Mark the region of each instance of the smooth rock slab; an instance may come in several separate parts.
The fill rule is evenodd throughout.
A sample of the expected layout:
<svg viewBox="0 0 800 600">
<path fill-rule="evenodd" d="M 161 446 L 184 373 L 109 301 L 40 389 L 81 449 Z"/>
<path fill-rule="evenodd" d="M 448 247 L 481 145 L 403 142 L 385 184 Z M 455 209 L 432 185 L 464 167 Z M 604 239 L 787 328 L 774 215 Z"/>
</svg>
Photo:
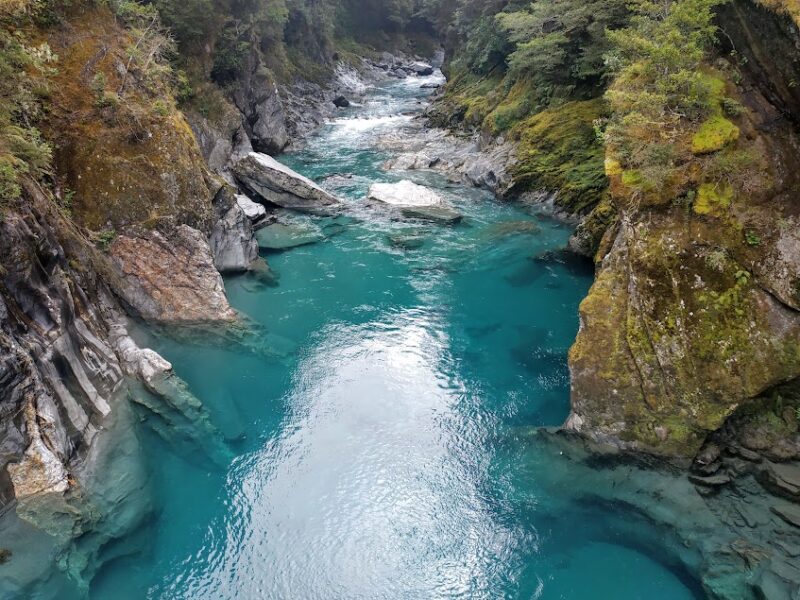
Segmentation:
<svg viewBox="0 0 800 600">
<path fill-rule="evenodd" d="M 405 216 L 423 218 L 448 223 L 454 223 L 459 221 L 463 218 L 461 214 L 443 200 L 439 194 L 429 188 L 418 185 L 410 181 L 402 181 L 394 184 L 382 183 L 373 184 L 370 188 L 368 195 L 369 199 L 400 209 Z"/>
<path fill-rule="evenodd" d="M 302 225 L 275 223 L 264 228 L 257 232 L 256 236 L 259 246 L 262 250 L 284 250 L 292 248 L 315 243 L 324 239 L 324 235 L 317 229 L 313 227 Z"/>
<path fill-rule="evenodd" d="M 798 528 L 800 528 L 800 507 L 782 506 L 773 506 L 771 508 L 772 512 L 782 518 L 785 522 Z"/>
<path fill-rule="evenodd" d="M 267 155 L 253 152 L 241 159 L 233 168 L 234 176 L 246 190 L 266 202 L 285 208 L 314 213 L 325 213 L 338 204 L 338 200 L 315 183 Z"/>
</svg>

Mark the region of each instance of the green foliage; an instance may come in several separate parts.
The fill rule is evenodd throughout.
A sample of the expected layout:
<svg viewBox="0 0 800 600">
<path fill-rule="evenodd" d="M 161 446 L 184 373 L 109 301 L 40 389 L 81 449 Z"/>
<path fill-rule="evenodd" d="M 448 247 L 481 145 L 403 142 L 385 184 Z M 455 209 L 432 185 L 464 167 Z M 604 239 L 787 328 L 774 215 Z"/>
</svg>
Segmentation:
<svg viewBox="0 0 800 600">
<path fill-rule="evenodd" d="M 252 49 L 252 42 L 241 35 L 238 23 L 231 22 L 226 25 L 218 39 L 214 54 L 211 76 L 212 80 L 223 85 L 236 79 L 244 66 L 248 54 Z"/>
<path fill-rule="evenodd" d="M 731 118 L 735 118 L 742 115 L 746 110 L 742 104 L 735 100 L 727 97 L 722 99 L 722 108 L 723 112 L 727 117 Z"/>
<path fill-rule="evenodd" d="M 745 234 L 745 240 L 747 244 L 752 247 L 757 247 L 761 245 L 762 241 L 761 237 L 752 231 L 747 231 Z"/>
<path fill-rule="evenodd" d="M 606 108 L 602 98 L 590 101 L 574 102 L 546 110 L 531 117 L 517 126 L 511 134 L 519 137 L 518 162 L 513 168 L 512 173 L 518 186 L 529 189 L 544 189 L 558 191 L 557 205 L 572 213 L 587 213 L 605 194 L 607 186 L 604 163 L 604 149 L 595 137 L 594 122 L 605 115 Z"/>
<path fill-rule="evenodd" d="M 621 84 L 610 91 L 609 97 L 613 104 L 628 113 L 635 111 L 668 126 L 675 117 L 699 118 L 711 112 L 717 82 L 708 79 L 701 68 L 706 52 L 714 42 L 717 29 L 713 22 L 714 8 L 725 0 L 667 0 L 660 2 L 648 0 L 636 0 L 630 5 L 634 12 L 629 27 L 607 32 L 614 49 L 607 56 L 607 63 L 616 70 Z"/>
<path fill-rule="evenodd" d="M 211 0 L 156 0 L 155 5 L 164 24 L 168 27 L 175 38 L 180 48 L 187 49 L 208 39 L 213 30 L 215 14 L 215 7 Z M 127 1 L 122 4 L 139 4 L 135 2 Z"/>
<path fill-rule="evenodd" d="M 20 196 L 21 190 L 18 180 L 18 172 L 13 163 L 6 157 L 0 157 L 0 207 L 8 204 Z"/>
<path fill-rule="evenodd" d="M 631 6 L 633 13 L 629 27 L 607 32 L 614 49 L 607 54 L 607 62 L 616 76 L 607 94 L 614 115 L 606 132 L 606 142 L 611 154 L 626 167 L 641 173 L 641 180 L 632 186 L 633 198 L 666 196 L 686 190 L 686 178 L 697 177 L 688 173 L 686 152 L 693 151 L 696 155 L 711 154 L 719 151 L 738 138 L 739 128 L 724 116 L 739 111 L 737 102 L 725 99 L 725 81 L 705 66 L 705 59 L 715 40 L 714 9 L 726 0 L 636 0 Z M 701 188 L 700 211 L 716 212 L 717 202 Z M 713 159 L 702 165 L 703 171 L 716 171 Z M 726 177 L 712 177 L 715 186 Z"/>
<path fill-rule="evenodd" d="M 101 232 L 95 235 L 96 242 L 99 248 L 104 251 L 108 251 L 113 243 L 117 237 L 117 232 L 112 229 L 108 229 Z"/>
<path fill-rule="evenodd" d="M 627 24 L 628 14 L 625 0 L 551 0 L 530 3 L 524 11 L 499 13 L 497 21 L 515 47 L 508 59 L 511 75 L 516 78 L 523 77 L 532 78 L 543 104 L 557 97 L 593 97 L 602 91 L 607 71 L 604 57 L 612 49 L 606 34 L 607 29 L 617 29 Z"/>
<path fill-rule="evenodd" d="M 20 31 L 13 33 L 5 29 L 0 29 L 0 203 L 7 204 L 18 198 L 21 192 L 20 182 L 23 175 L 40 178 L 50 171 L 52 152 L 50 146 L 44 142 L 39 132 L 32 124 L 40 117 L 41 109 L 38 94 L 46 89 L 44 75 L 51 69 L 50 64 L 57 59 L 46 44 L 30 47 Z"/>
</svg>

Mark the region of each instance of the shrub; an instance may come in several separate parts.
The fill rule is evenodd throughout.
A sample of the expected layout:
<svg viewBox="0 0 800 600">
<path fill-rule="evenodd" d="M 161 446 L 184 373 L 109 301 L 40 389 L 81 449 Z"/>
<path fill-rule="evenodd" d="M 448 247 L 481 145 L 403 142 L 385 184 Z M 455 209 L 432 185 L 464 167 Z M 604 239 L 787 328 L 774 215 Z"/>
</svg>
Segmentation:
<svg viewBox="0 0 800 600">
<path fill-rule="evenodd" d="M 762 242 L 761 237 L 756 234 L 757 233 L 748 230 L 745 234 L 745 240 L 748 245 L 754 247 L 760 246 Z"/>
<path fill-rule="evenodd" d="M 7 206 L 21 195 L 21 191 L 17 177 L 17 171 L 14 167 L 10 157 L 0 157 L 0 206 Z"/>
</svg>

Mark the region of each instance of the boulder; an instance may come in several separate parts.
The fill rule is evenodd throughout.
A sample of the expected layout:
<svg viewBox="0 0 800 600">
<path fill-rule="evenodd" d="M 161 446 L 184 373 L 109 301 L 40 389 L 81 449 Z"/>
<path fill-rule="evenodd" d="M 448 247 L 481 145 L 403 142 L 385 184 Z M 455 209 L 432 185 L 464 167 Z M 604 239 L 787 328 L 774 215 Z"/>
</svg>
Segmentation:
<svg viewBox="0 0 800 600">
<path fill-rule="evenodd" d="M 764 487 L 773 493 L 796 502 L 800 502 L 800 466 L 790 463 L 774 463 L 768 462 L 758 471 L 758 479 Z"/>
<path fill-rule="evenodd" d="M 333 101 L 334 105 L 339 108 L 346 108 L 351 106 L 351 102 L 344 96 L 337 96 Z"/>
<path fill-rule="evenodd" d="M 428 82 L 430 83 L 421 84 L 420 89 L 438 89 L 442 87 L 442 84 L 438 82 Z"/>
<path fill-rule="evenodd" d="M 269 152 L 279 152 L 285 149 L 290 140 L 286 125 L 287 117 L 282 99 L 274 83 L 267 91 L 258 98 L 254 104 L 253 111 L 255 119 L 252 128 L 252 142 L 254 147 L 259 150 Z"/>
<path fill-rule="evenodd" d="M 301 175 L 267 155 L 253 152 L 249 154 L 236 163 L 233 170 L 235 176 L 241 185 L 249 192 L 264 201 L 284 208 L 317 213 L 329 212 L 331 208 L 338 204 L 338 200 L 309 179 Z"/>
<path fill-rule="evenodd" d="M 255 202 L 245 195 L 236 195 L 236 200 L 238 205 L 248 219 L 255 223 L 260 221 L 266 217 L 266 208 L 261 204 Z"/>
<path fill-rule="evenodd" d="M 422 62 L 418 61 L 410 64 L 408 67 L 409 70 L 414 73 L 418 76 L 426 76 L 433 75 L 434 69 L 432 65 Z"/>
<path fill-rule="evenodd" d="M 439 157 L 432 157 L 422 152 L 416 153 L 413 152 L 399 155 L 395 158 L 388 161 L 383 165 L 383 169 L 387 171 L 394 170 L 420 170 L 429 169 L 435 166 L 439 161 Z"/>
<path fill-rule="evenodd" d="M 461 214 L 443 200 L 439 194 L 429 188 L 418 185 L 410 181 L 405 180 L 398 183 L 378 183 L 371 186 L 368 195 L 369 199 L 397 208 L 406 216 L 423 218 L 448 223 L 454 223 L 459 221 L 463 218 Z"/>
<path fill-rule="evenodd" d="M 237 315 L 228 303 L 222 278 L 215 267 L 210 246 L 202 233 L 185 225 L 180 225 L 166 235 L 155 229 L 133 229 L 116 238 L 110 249 L 110 254 L 117 272 L 113 280 L 115 292 L 134 313 L 147 320 L 159 323 L 180 324 L 226 322 L 236 321 Z"/>
</svg>

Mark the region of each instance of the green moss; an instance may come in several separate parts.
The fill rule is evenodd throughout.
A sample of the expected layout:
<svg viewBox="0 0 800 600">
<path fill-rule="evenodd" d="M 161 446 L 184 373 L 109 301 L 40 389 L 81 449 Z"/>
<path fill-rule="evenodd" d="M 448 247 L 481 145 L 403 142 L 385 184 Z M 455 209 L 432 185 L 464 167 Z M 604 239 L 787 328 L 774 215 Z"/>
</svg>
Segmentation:
<svg viewBox="0 0 800 600">
<path fill-rule="evenodd" d="M 729 207 L 733 199 L 733 188 L 729 185 L 704 183 L 698 190 L 696 198 L 693 207 L 696 214 L 701 215 L 722 216 Z"/>
<path fill-rule="evenodd" d="M 533 93 L 530 83 L 526 80 L 520 80 L 514 85 L 496 108 L 489 113 L 484 122 L 484 127 L 496 135 L 508 130 L 530 114 L 532 107 L 531 97 Z"/>
<path fill-rule="evenodd" d="M 572 213 L 587 213 L 601 200 L 609 184 L 605 172 L 605 152 L 595 133 L 594 121 L 604 118 L 606 107 L 602 99 L 588 101 L 572 102 L 542 111 L 519 124 L 512 130 L 512 137 L 518 139 L 517 162 L 511 172 L 519 189 L 547 189 L 559 192 L 556 203 L 562 208 Z"/>
<path fill-rule="evenodd" d="M 638 187 L 642 185 L 644 181 L 644 178 L 639 170 L 627 170 L 622 172 L 621 176 L 621 180 L 623 184 L 627 187 Z"/>
<path fill-rule="evenodd" d="M 722 115 L 714 115 L 705 121 L 700 127 L 692 139 L 691 151 L 696 155 L 707 154 L 719 151 L 729 144 L 739 139 L 740 131 L 738 127 Z"/>
</svg>

